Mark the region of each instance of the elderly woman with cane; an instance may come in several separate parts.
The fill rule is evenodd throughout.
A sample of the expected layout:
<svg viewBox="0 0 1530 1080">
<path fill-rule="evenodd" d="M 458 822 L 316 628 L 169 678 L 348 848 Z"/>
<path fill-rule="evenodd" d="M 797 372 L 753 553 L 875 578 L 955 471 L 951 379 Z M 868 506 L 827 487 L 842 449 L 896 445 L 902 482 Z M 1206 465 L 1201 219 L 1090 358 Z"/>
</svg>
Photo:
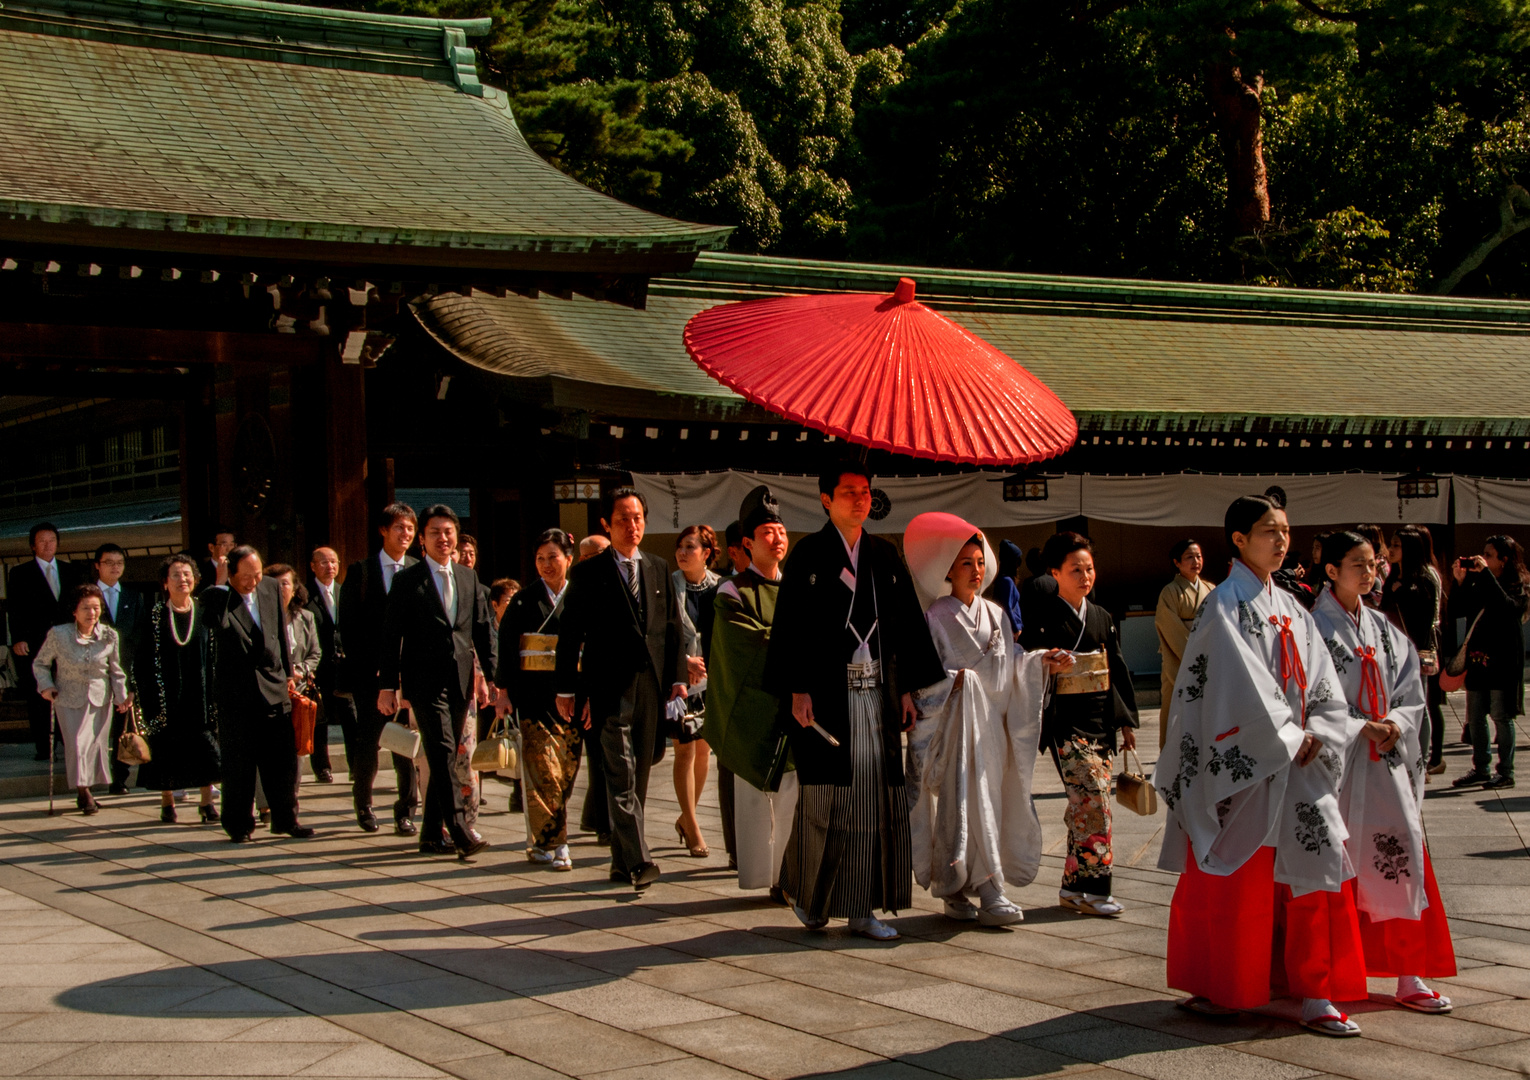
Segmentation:
<svg viewBox="0 0 1530 1080">
<path fill-rule="evenodd" d="M 94 815 L 100 809 L 91 795 L 90 786 L 110 783 L 111 744 L 110 739 L 112 706 L 124 714 L 132 707 L 116 631 L 101 621 L 105 595 L 94 584 L 77 587 L 72 598 L 73 622 L 52 627 L 32 663 L 39 694 L 51 703 L 53 716 L 63 733 L 67 782 L 77 790 L 77 806 L 84 815 Z"/>
</svg>

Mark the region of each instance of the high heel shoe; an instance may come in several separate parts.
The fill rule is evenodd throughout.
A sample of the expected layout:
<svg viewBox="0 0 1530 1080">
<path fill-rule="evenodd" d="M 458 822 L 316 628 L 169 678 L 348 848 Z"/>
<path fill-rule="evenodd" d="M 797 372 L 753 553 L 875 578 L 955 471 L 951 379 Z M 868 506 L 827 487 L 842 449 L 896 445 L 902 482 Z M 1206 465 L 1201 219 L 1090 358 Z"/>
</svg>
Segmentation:
<svg viewBox="0 0 1530 1080">
<path fill-rule="evenodd" d="M 201 822 L 205 824 L 216 824 L 220 823 L 221 819 L 219 812 L 215 806 L 211 804 L 201 804 L 198 810 Z"/>
<path fill-rule="evenodd" d="M 177 817 L 176 808 L 173 803 L 170 804 L 163 804 L 161 808 L 161 822 L 168 824 L 177 823 Z"/>
<path fill-rule="evenodd" d="M 709 854 L 709 848 L 703 843 L 698 846 L 692 846 L 683 829 L 679 819 L 675 825 L 678 839 L 687 849 L 690 856 L 694 858 L 706 858 Z"/>
</svg>

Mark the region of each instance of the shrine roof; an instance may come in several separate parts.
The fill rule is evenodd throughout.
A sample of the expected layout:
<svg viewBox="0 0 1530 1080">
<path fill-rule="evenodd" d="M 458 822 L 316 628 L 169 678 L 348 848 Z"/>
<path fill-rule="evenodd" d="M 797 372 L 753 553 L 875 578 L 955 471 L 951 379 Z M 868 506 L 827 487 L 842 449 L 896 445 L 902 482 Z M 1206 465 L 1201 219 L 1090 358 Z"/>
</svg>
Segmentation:
<svg viewBox="0 0 1530 1080">
<path fill-rule="evenodd" d="M 480 83 L 469 39 L 487 34 L 491 22 L 378 15 L 248 0 L 7 0 L 0 17 L 0 239 L 281 258 L 314 257 L 343 262 L 625 273 L 683 270 L 700 250 L 722 246 L 729 228 L 678 221 L 632 207 L 584 186 L 547 163 L 525 142 L 503 93 Z"/>
</svg>

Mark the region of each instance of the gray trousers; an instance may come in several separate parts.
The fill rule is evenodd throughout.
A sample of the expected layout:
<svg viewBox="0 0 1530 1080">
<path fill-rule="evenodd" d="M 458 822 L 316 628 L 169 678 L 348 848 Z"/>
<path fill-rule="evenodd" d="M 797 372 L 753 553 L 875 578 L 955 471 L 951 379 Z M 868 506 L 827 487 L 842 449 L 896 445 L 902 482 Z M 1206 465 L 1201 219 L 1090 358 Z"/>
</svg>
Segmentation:
<svg viewBox="0 0 1530 1080">
<path fill-rule="evenodd" d="M 645 834 L 644 807 L 658 729 L 661 701 L 657 678 L 649 671 L 632 678 L 619 696 L 591 699 L 595 722 L 600 725 L 600 757 L 604 774 L 611 833 L 612 873 L 630 874 L 641 865 L 652 861 Z"/>
<path fill-rule="evenodd" d="M 1466 704 L 1469 735 L 1473 750 L 1472 758 L 1474 769 L 1484 773 L 1488 772 L 1492 757 L 1490 750 L 1489 719 L 1494 727 L 1493 738 L 1498 756 L 1497 773 L 1512 779 L 1514 775 L 1514 761 L 1516 737 L 1515 710 L 1511 705 L 1506 692 L 1493 690 L 1489 691 L 1467 691 Z"/>
</svg>

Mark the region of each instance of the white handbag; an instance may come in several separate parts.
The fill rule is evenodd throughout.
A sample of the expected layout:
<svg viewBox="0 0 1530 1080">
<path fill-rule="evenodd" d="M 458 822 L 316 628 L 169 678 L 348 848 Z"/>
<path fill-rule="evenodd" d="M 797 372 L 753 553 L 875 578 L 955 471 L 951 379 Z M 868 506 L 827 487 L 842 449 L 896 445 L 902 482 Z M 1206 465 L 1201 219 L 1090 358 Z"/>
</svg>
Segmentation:
<svg viewBox="0 0 1530 1080">
<path fill-rule="evenodd" d="M 383 725 L 379 740 L 379 747 L 409 760 L 417 757 L 420 751 L 421 742 L 419 733 L 398 720 L 392 720 Z"/>
</svg>

